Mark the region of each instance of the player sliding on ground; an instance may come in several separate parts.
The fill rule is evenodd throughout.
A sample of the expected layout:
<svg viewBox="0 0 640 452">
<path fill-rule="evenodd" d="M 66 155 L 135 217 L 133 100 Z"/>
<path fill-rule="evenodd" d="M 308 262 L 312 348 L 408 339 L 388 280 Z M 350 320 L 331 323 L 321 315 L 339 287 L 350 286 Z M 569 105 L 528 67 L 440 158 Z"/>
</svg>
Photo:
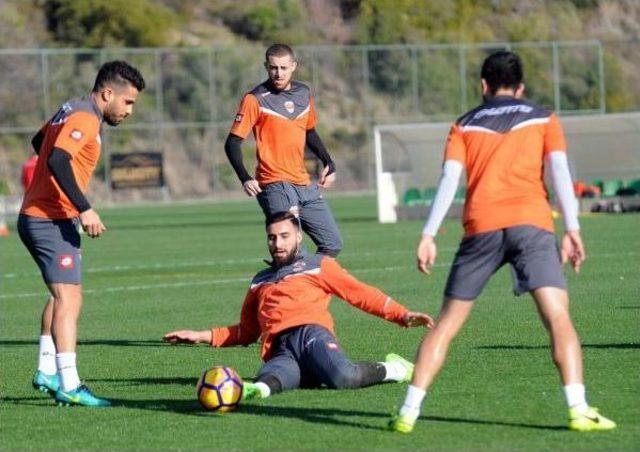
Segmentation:
<svg viewBox="0 0 640 452">
<path fill-rule="evenodd" d="M 563 263 L 569 260 L 577 273 L 585 258 L 566 154 L 566 146 L 562 128 L 554 113 L 521 99 L 524 90 L 522 67 L 518 55 L 501 50 L 484 60 L 481 72 L 484 103 L 464 115 L 452 126 L 446 145 L 442 178 L 417 250 L 417 262 L 420 271 L 428 274 L 436 259 L 435 235 L 454 197 L 462 170 L 466 169 L 468 187 L 463 218 L 465 233 L 453 263 L 445 289 L 444 300 L 437 326 L 426 334 L 420 347 L 412 381 L 400 411 L 388 424 L 392 430 L 407 433 L 413 430 L 426 390 L 432 383 L 444 362 L 448 347 L 466 320 L 476 299 L 494 272 L 508 262 L 511 266 L 516 295 L 528 292 L 532 295 L 543 323 L 550 334 L 554 360 L 559 371 L 569 409 L 569 428 L 576 431 L 610 430 L 616 425 L 587 404 L 583 380 L 581 346 L 569 314 L 569 301 L 553 228 L 552 214 L 543 182 L 543 168 L 550 168 L 556 194 L 564 217 L 565 232 L 561 249 Z"/>
<path fill-rule="evenodd" d="M 413 370 L 411 363 L 395 354 L 388 354 L 384 362 L 351 362 L 344 354 L 333 332 L 333 320 L 328 308 L 331 296 L 335 295 L 364 311 L 405 327 L 434 325 L 432 318 L 423 313 L 411 312 L 376 288 L 362 283 L 345 271 L 335 259 L 306 253 L 301 247 L 302 237 L 298 218 L 289 212 L 282 212 L 267 218 L 267 241 L 272 260 L 270 267 L 260 272 L 253 278 L 242 307 L 240 323 L 233 326 L 201 331 L 182 330 L 166 334 L 163 340 L 176 343 L 207 343 L 217 347 L 252 344 L 261 338 L 263 364 L 254 383 L 245 383 L 242 399 L 264 398 L 279 392 L 300 387 L 357 388 L 388 381 L 409 381 Z"/>
</svg>

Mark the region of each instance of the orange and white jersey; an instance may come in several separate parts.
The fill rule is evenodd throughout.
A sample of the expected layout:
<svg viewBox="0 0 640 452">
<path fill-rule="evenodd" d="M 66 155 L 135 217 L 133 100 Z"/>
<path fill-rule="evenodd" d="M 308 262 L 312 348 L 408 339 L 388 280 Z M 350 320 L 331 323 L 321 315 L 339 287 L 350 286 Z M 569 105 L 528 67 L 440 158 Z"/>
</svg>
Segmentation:
<svg viewBox="0 0 640 452">
<path fill-rule="evenodd" d="M 555 114 L 530 102 L 509 97 L 497 96 L 465 114 L 451 127 L 445 150 L 444 160 L 454 160 L 460 162 L 467 171 L 467 191 L 463 219 L 466 236 L 519 225 L 531 225 L 553 232 L 552 214 L 544 184 L 544 159 L 550 153 L 556 151 L 566 152 L 566 143 L 562 128 Z"/>
<path fill-rule="evenodd" d="M 280 267 L 272 266 L 258 273 L 253 279 L 243 304 L 239 324 L 212 329 L 212 345 L 218 347 L 238 345 L 247 345 L 261 339 L 262 343 L 261 355 L 265 361 L 269 359 L 271 346 L 278 334 L 290 328 L 308 324 L 321 325 L 333 333 L 334 322 L 328 308 L 332 295 L 336 295 L 359 309 L 403 326 L 403 319 L 407 309 L 376 288 L 359 281 L 348 273 L 335 259 L 316 254 L 312 255 L 302 252 L 295 261 L 288 265 Z"/>
<path fill-rule="evenodd" d="M 102 114 L 94 103 L 87 97 L 66 102 L 42 128 L 43 138 L 32 182 L 26 191 L 22 206 L 21 213 L 35 217 L 54 219 L 64 219 L 76 217 L 80 214 L 58 185 L 48 167 L 47 161 L 54 147 L 61 149 L 70 154 L 71 158 L 70 162 L 75 179 L 81 191 L 86 192 L 90 180 L 99 160 L 101 147 L 100 133 L 102 121 Z"/>
<path fill-rule="evenodd" d="M 308 185 L 311 180 L 304 163 L 304 151 L 307 131 L 315 127 L 316 117 L 313 99 L 309 87 L 293 80 L 291 90 L 276 91 L 268 80 L 255 88 L 243 97 L 232 127 L 230 133 L 245 139 L 252 130 L 256 141 L 257 166 L 255 176 L 260 185 L 264 185 L 275 182 L 288 182 L 298 185 Z"/>
</svg>

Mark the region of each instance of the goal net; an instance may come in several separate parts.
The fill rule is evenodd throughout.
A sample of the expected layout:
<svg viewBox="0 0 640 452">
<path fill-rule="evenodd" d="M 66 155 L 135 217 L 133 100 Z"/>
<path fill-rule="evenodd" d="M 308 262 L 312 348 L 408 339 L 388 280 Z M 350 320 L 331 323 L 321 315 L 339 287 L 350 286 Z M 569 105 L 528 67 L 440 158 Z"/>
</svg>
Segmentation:
<svg viewBox="0 0 640 452">
<path fill-rule="evenodd" d="M 373 130 L 375 152 L 378 218 L 381 223 L 393 223 L 402 218 L 424 218 L 429 205 L 433 199 L 440 175 L 445 141 L 452 123 L 421 123 L 417 124 L 375 125 Z M 598 181 L 620 180 L 624 183 L 640 177 L 640 112 L 633 113 L 573 116 L 561 117 L 569 149 L 569 162 L 574 180 L 581 180 L 588 184 Z M 454 215 L 462 210 L 461 205 L 464 199 L 464 179 L 462 179 L 452 211 Z"/>
</svg>

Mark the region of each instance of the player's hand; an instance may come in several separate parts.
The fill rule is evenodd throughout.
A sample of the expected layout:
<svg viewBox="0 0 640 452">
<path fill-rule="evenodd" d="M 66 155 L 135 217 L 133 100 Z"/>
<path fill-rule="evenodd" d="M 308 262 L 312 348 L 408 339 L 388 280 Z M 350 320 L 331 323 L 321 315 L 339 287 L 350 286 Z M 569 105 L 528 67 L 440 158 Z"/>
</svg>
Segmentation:
<svg viewBox="0 0 640 452">
<path fill-rule="evenodd" d="M 247 180 L 249 181 L 244 182 L 243 186 L 245 193 L 249 196 L 254 197 L 261 193 L 262 191 L 258 182 L 254 179 Z"/>
<path fill-rule="evenodd" d="M 437 248 L 433 236 L 426 234 L 422 234 L 421 238 L 416 251 L 417 267 L 419 271 L 426 274 L 430 274 L 432 268 L 435 263 L 437 252 Z"/>
<path fill-rule="evenodd" d="M 336 177 L 335 171 L 329 174 L 330 166 L 325 166 L 321 174 L 318 182 L 318 186 L 325 189 L 330 187 L 334 184 Z"/>
<path fill-rule="evenodd" d="M 96 238 L 100 236 L 106 229 L 99 216 L 93 209 L 89 209 L 79 214 L 82 229 L 86 232 L 88 236 L 92 238 Z"/>
<path fill-rule="evenodd" d="M 428 328 L 432 328 L 435 326 L 435 322 L 433 318 L 428 315 L 424 313 L 416 312 L 408 312 L 403 316 L 403 321 L 406 327 L 424 326 Z"/>
<path fill-rule="evenodd" d="M 180 330 L 165 334 L 163 338 L 164 341 L 176 344 L 179 343 L 193 344 L 204 343 L 211 343 L 211 332 L 207 330 L 205 331 Z"/>
<path fill-rule="evenodd" d="M 579 231 L 567 231 L 562 239 L 561 250 L 562 265 L 568 262 L 570 262 L 575 272 L 579 274 L 582 263 L 586 260 L 586 254 L 582 240 Z"/>
</svg>

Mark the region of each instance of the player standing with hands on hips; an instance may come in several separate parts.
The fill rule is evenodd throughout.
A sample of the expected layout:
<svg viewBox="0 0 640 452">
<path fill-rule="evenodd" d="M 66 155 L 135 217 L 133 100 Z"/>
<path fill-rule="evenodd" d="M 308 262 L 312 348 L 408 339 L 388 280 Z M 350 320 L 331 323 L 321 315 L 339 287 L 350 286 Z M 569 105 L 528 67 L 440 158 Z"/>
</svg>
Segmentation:
<svg viewBox="0 0 640 452">
<path fill-rule="evenodd" d="M 514 292 L 518 295 L 528 292 L 532 295 L 543 323 L 550 335 L 553 358 L 559 372 L 569 410 L 569 429 L 579 431 L 610 430 L 617 425 L 586 403 L 581 346 L 569 313 L 569 302 L 562 264 L 569 261 L 577 273 L 586 257 L 577 216 L 577 206 L 567 161 L 564 133 L 555 114 L 521 98 L 524 92 L 522 63 L 517 55 L 504 50 L 491 55 L 484 61 L 481 72 L 481 84 L 484 103 L 463 115 L 452 127 L 446 144 L 442 177 L 417 249 L 417 262 L 420 271 L 428 274 L 435 262 L 437 250 L 434 238 L 453 200 L 462 170 L 466 169 L 468 187 L 463 218 L 465 233 L 452 265 L 444 293 L 444 299 L 437 325 L 425 335 L 418 353 L 414 374 L 403 405 L 389 423 L 391 430 L 407 433 L 412 431 L 426 393 L 442 366 L 450 343 L 464 324 L 477 298 L 492 275 L 505 264 L 510 264 L 514 281 Z M 559 253 L 554 233 L 552 215 L 543 181 L 544 168 L 549 168 L 564 220 L 565 232 Z"/>
<path fill-rule="evenodd" d="M 79 222 L 89 238 L 97 238 L 107 229 L 84 195 L 100 157 L 101 143 L 100 133 L 103 121 L 112 126 L 116 126 L 131 114 L 138 95 L 146 85 L 139 71 L 122 61 L 113 61 L 104 64 L 98 72 L 92 92 L 84 97 L 66 102 L 32 139 L 33 148 L 39 156 L 32 182 L 25 194 L 18 221 L 19 236 L 40 269 L 43 278 L 52 296 L 45 306 L 42 316 L 38 369 L 33 380 L 34 388 L 53 394 L 57 402 L 62 405 L 109 406 L 108 400 L 96 397 L 79 379 L 76 364 L 77 324 L 82 304 L 82 265 L 79 233 L 76 227 Z"/>
<path fill-rule="evenodd" d="M 297 66 L 297 61 L 293 50 L 285 44 L 274 44 L 267 49 L 264 64 L 269 78 L 244 96 L 225 144 L 225 152 L 248 196 L 256 197 L 266 217 L 282 211 L 290 211 L 299 216 L 303 230 L 307 233 L 316 245 L 318 254 L 336 257 L 342 248 L 342 240 L 334 218 L 318 187 L 329 188 L 335 181 L 335 165 L 315 129 L 316 115 L 313 98 L 309 87 L 292 79 Z M 242 161 L 241 142 L 253 131 L 256 142 L 257 165 L 255 178 L 249 175 Z M 318 184 L 311 183 L 304 161 L 305 144 L 321 160 L 324 166 Z"/>
</svg>

